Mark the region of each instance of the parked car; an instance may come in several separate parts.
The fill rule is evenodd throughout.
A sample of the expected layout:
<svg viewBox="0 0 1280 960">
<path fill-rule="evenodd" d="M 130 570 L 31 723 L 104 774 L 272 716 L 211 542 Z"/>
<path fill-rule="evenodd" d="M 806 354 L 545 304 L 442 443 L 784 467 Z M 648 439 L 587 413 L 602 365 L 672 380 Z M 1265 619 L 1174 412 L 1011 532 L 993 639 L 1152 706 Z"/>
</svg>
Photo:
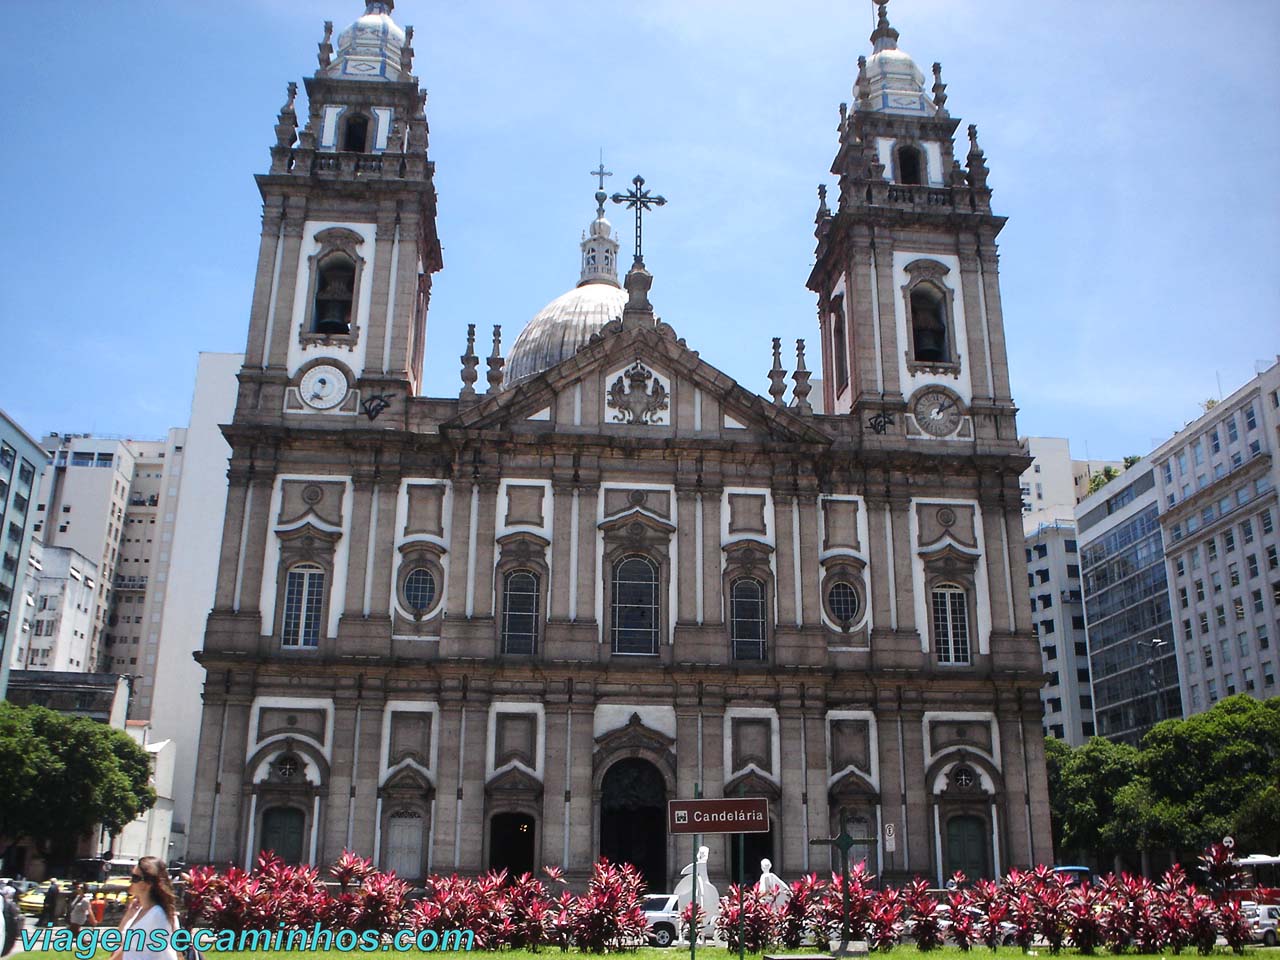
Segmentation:
<svg viewBox="0 0 1280 960">
<path fill-rule="evenodd" d="M 1269 947 L 1277 946 L 1280 942 L 1280 933 L 1277 928 L 1280 923 L 1280 905 L 1272 904 L 1258 904 L 1248 911 L 1248 920 L 1254 942 L 1260 942 Z"/>
<path fill-rule="evenodd" d="M 643 909 L 647 920 L 646 935 L 650 943 L 658 947 L 669 947 L 677 938 L 680 922 L 680 915 L 677 904 L 677 897 L 673 894 L 649 894 L 644 897 Z"/>
<path fill-rule="evenodd" d="M 45 892 L 51 882 L 56 883 L 65 898 L 71 885 L 55 878 L 51 878 L 40 882 L 18 897 L 18 905 L 23 913 L 32 916 L 40 916 L 45 902 Z"/>
</svg>

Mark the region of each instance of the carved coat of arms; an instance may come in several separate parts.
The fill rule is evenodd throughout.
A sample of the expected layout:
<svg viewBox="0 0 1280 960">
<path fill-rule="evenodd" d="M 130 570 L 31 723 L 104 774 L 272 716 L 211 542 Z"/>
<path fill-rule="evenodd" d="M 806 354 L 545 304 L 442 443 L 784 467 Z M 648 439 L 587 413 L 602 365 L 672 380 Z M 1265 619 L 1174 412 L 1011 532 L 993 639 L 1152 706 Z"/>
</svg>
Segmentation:
<svg viewBox="0 0 1280 960">
<path fill-rule="evenodd" d="M 614 412 L 612 421 L 627 424 L 653 424 L 661 422 L 659 415 L 669 409 L 669 395 L 667 389 L 652 371 L 638 361 L 616 378 L 608 390 L 607 407 Z"/>
</svg>

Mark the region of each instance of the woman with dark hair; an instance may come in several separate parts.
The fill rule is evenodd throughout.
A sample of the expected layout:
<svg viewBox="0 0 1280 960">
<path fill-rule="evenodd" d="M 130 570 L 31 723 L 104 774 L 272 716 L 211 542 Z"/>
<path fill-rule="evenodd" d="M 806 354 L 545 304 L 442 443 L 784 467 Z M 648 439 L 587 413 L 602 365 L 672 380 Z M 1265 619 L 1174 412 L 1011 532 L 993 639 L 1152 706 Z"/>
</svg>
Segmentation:
<svg viewBox="0 0 1280 960">
<path fill-rule="evenodd" d="M 110 960 L 178 960 L 177 954 L 169 944 L 167 938 L 163 950 L 149 949 L 150 945 L 146 941 L 152 931 L 159 930 L 170 936 L 178 926 L 176 897 L 171 885 L 166 864 L 155 857 L 148 856 L 140 859 L 130 874 L 130 900 L 120 927 L 125 936 L 124 947 L 113 954 Z M 137 934 L 129 936 L 130 929 L 143 931 L 144 940 L 139 944 Z"/>
</svg>

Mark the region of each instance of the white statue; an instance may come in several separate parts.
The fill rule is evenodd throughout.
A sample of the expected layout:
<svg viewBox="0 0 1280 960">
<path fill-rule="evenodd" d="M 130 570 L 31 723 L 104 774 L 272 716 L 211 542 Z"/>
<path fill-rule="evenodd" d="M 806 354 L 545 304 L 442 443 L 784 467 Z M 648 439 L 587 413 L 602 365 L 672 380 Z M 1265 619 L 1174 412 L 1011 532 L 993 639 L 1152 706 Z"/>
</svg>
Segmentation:
<svg viewBox="0 0 1280 960">
<path fill-rule="evenodd" d="M 677 898 L 677 910 L 681 912 L 695 897 L 699 905 L 703 918 L 702 931 L 713 929 L 714 922 L 719 912 L 719 894 L 715 886 L 710 883 L 707 870 L 707 863 L 709 856 L 709 847 L 700 846 L 695 863 L 687 865 L 681 870 L 682 878 L 677 885 L 674 892 Z"/>
<path fill-rule="evenodd" d="M 771 871 L 771 861 L 766 858 L 760 861 L 761 875 L 756 886 L 771 908 L 775 909 L 788 901 L 790 893 L 788 884 Z"/>
</svg>

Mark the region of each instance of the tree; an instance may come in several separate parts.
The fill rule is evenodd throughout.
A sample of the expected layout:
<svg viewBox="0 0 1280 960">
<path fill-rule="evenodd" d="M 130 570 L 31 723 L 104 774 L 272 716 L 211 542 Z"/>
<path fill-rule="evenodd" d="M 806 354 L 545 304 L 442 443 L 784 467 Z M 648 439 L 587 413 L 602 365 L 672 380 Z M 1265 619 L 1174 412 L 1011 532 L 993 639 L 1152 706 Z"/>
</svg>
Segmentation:
<svg viewBox="0 0 1280 960">
<path fill-rule="evenodd" d="M 1140 772 L 1150 785 L 1152 803 L 1162 805 L 1169 820 L 1183 823 L 1181 842 L 1168 844 L 1186 849 L 1206 846 L 1233 832 L 1240 815 L 1250 802 L 1263 805 L 1249 808 L 1253 816 L 1266 810 L 1266 794 L 1280 782 L 1280 698 L 1260 701 L 1243 694 L 1223 699 L 1210 710 L 1183 720 L 1165 721 L 1148 732 L 1142 741 Z"/>
<path fill-rule="evenodd" d="M 1044 742 L 1048 793 L 1050 804 L 1050 818 L 1053 847 L 1058 862 L 1062 861 L 1061 853 L 1065 851 L 1063 832 L 1068 815 L 1065 793 L 1063 789 L 1063 770 L 1071 761 L 1073 750 L 1067 743 L 1052 736 L 1046 736 Z"/>
<path fill-rule="evenodd" d="M 85 718 L 72 718 L 38 706 L 21 707 L 0 701 L 0 811 L 0 835 L 11 841 L 30 836 L 45 858 L 71 859 L 77 840 L 100 825 L 113 835 L 156 803 L 155 791 L 149 786 L 150 764 L 146 751 L 123 732 Z"/>
<path fill-rule="evenodd" d="M 1139 754 L 1137 749 L 1129 745 L 1095 737 L 1071 752 L 1069 759 L 1062 764 L 1057 798 L 1052 799 L 1051 804 L 1061 809 L 1062 825 L 1062 851 L 1096 851 L 1113 848 L 1114 831 L 1107 828 L 1116 818 L 1115 802 L 1117 795 L 1132 782 L 1138 771 Z"/>
<path fill-rule="evenodd" d="M 1090 476 L 1087 493 L 1092 494 L 1120 475 L 1120 472 L 1114 467 L 1109 465 L 1102 468 L 1102 470 Z"/>
<path fill-rule="evenodd" d="M 1138 463 L 1143 458 L 1139 455 L 1128 455 L 1123 458 L 1123 465 L 1125 470 L 1128 470 Z"/>
<path fill-rule="evenodd" d="M 1245 800 L 1235 815 L 1232 834 L 1236 839 L 1238 849 L 1248 852 L 1274 851 L 1280 848 L 1280 784 L 1273 784 L 1263 791 Z"/>
</svg>

